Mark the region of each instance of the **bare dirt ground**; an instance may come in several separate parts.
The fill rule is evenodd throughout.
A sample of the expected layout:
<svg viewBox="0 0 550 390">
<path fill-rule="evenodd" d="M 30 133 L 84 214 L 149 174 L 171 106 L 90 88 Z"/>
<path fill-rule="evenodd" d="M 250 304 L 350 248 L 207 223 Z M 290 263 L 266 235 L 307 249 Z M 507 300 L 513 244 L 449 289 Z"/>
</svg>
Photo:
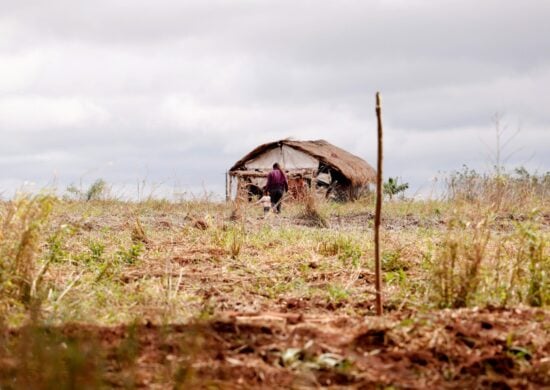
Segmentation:
<svg viewBox="0 0 550 390">
<path fill-rule="evenodd" d="M 148 323 L 129 326 L 103 327 L 70 324 L 54 329 L 39 330 L 50 335 L 57 333 L 56 343 L 69 344 L 79 340 L 80 349 L 87 350 L 86 344 L 95 345 L 95 356 L 89 355 L 81 370 L 90 373 L 103 366 L 102 382 L 105 387 L 169 388 L 306 388 L 323 386 L 334 388 L 442 388 L 541 389 L 550 387 L 550 361 L 549 314 L 542 310 L 479 310 L 465 309 L 412 315 L 404 313 L 390 315 L 383 318 L 303 315 L 298 312 L 224 313 L 212 319 L 192 324 L 159 326 Z M 53 380 L 46 373 L 32 372 L 32 363 L 18 361 L 19 357 L 0 357 L 0 383 L 6 388 L 21 388 L 29 377 L 43 375 L 44 385 Z M 25 337 L 25 328 L 2 335 L 4 339 L 12 342 Z M 81 375 L 74 378 L 77 388 L 93 387 L 89 376 Z"/>
</svg>

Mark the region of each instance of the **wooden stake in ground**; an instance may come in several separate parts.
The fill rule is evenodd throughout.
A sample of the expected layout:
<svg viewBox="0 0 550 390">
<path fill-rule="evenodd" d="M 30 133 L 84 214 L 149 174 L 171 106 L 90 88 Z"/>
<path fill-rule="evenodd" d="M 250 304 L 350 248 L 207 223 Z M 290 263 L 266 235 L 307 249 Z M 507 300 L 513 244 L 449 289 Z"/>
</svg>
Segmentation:
<svg viewBox="0 0 550 390">
<path fill-rule="evenodd" d="M 379 233 L 381 221 L 382 195 L 382 176 L 383 148 L 383 131 L 381 113 L 381 106 L 380 93 L 376 92 L 376 111 L 378 126 L 378 148 L 377 171 L 376 194 L 375 230 L 375 278 L 376 300 L 376 311 L 377 315 L 383 315 L 382 298 L 381 267 L 380 254 L 380 238 Z"/>
</svg>

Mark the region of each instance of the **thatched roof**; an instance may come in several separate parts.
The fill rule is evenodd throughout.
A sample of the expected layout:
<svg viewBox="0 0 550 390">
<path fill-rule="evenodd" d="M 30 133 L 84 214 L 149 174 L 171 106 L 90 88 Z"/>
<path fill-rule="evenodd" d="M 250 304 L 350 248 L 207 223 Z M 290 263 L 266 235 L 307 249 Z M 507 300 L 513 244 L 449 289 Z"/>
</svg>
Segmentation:
<svg viewBox="0 0 550 390">
<path fill-rule="evenodd" d="M 317 159 L 324 164 L 339 172 L 350 181 L 352 185 L 364 185 L 375 181 L 376 173 L 374 169 L 364 160 L 338 147 L 331 144 L 324 140 L 306 141 L 298 141 L 287 139 L 263 144 L 257 147 L 238 161 L 231 167 L 230 172 L 244 169 L 247 162 L 272 149 L 284 145 L 294 148 L 308 154 Z"/>
</svg>

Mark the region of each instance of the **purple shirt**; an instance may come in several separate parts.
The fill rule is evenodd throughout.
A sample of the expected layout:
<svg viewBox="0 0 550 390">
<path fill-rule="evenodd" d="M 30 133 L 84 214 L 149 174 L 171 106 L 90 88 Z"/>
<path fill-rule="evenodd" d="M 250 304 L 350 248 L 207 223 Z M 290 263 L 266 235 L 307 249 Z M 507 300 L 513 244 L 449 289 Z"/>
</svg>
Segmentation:
<svg viewBox="0 0 550 390">
<path fill-rule="evenodd" d="M 268 174 L 266 188 L 268 191 L 277 190 L 281 190 L 288 191 L 288 185 L 287 180 L 284 174 L 280 171 L 275 169 Z"/>
</svg>

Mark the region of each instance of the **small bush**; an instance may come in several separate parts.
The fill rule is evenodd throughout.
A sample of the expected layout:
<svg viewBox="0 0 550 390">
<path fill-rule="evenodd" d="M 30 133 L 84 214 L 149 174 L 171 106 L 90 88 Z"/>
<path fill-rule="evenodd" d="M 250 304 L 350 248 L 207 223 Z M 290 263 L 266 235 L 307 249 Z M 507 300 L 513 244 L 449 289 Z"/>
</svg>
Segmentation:
<svg viewBox="0 0 550 390">
<path fill-rule="evenodd" d="M 108 197 L 109 187 L 106 181 L 102 179 L 98 179 L 86 190 L 79 188 L 73 184 L 69 185 L 66 189 L 66 193 L 65 198 L 70 199 L 85 201 L 103 200 Z"/>
</svg>

